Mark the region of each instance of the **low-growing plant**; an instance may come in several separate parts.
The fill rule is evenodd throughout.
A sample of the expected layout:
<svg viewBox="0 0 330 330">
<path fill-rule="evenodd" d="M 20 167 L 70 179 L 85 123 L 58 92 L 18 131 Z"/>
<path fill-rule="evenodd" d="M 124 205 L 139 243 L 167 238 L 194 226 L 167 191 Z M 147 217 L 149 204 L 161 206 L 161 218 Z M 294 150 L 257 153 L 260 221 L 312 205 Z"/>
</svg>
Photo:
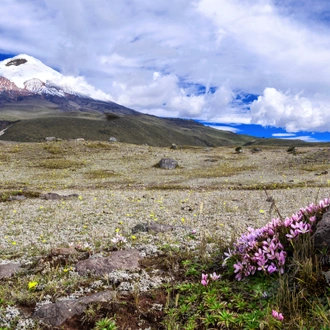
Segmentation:
<svg viewBox="0 0 330 330">
<path fill-rule="evenodd" d="M 94 329 L 95 330 L 114 330 L 118 329 L 118 328 L 114 319 L 115 318 L 104 318 L 96 322 Z"/>
<path fill-rule="evenodd" d="M 48 169 L 60 169 L 75 168 L 79 168 L 85 165 L 84 162 L 82 162 L 74 160 L 57 158 L 53 158 L 55 159 L 49 159 L 42 161 L 37 165 L 34 166 L 41 167 Z"/>
</svg>

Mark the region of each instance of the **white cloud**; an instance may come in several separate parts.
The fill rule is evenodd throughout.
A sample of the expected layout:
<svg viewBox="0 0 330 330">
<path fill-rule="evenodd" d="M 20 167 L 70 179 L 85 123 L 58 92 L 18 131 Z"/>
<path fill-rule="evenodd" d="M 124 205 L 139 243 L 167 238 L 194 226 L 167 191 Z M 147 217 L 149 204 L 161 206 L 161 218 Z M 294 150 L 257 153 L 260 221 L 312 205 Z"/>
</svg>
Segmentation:
<svg viewBox="0 0 330 330">
<path fill-rule="evenodd" d="M 330 100 L 326 99 L 323 100 L 318 96 L 311 98 L 304 97 L 302 93 L 296 94 L 288 93 L 284 93 L 273 88 L 265 88 L 263 95 L 259 96 L 257 100 L 252 103 L 251 110 L 252 122 L 266 126 L 284 127 L 287 132 L 310 131 L 316 131 L 323 132 L 329 130 L 330 114 L 329 110 Z"/>
<path fill-rule="evenodd" d="M 273 133 L 272 136 L 275 137 L 294 137 L 295 135 L 296 134 L 288 133 Z"/>
<path fill-rule="evenodd" d="M 295 136 L 297 137 L 289 138 L 285 138 L 283 139 L 290 140 L 301 140 L 307 142 L 320 142 L 320 141 L 316 139 L 309 136 Z"/>
<path fill-rule="evenodd" d="M 229 126 L 217 125 L 211 125 L 205 124 L 203 125 L 208 126 L 212 128 L 224 131 L 229 131 L 234 133 L 238 133 L 240 130 L 240 129 L 233 127 Z"/>
<path fill-rule="evenodd" d="M 1 5 L 0 30 L 0 52 L 29 54 L 69 76 L 79 76 L 81 88 L 87 88 L 85 84 L 94 85 L 97 95 L 150 114 L 199 118 L 220 123 L 257 123 L 282 127 L 292 133 L 300 130 L 315 131 L 327 130 L 330 123 L 328 92 L 330 88 L 330 68 L 328 64 L 330 56 L 330 27 L 324 18 L 329 6 L 327 0 L 314 0 L 312 7 L 309 0 L 256 0 L 252 2 L 247 0 L 144 0 L 117 1 L 99 0 L 36 0 L 32 1 L 2 0 Z M 246 110 L 246 105 L 236 101 L 236 94 L 241 93 L 261 95 L 253 104 L 250 112 Z M 192 85 L 212 88 L 212 92 L 202 93 Z"/>
</svg>

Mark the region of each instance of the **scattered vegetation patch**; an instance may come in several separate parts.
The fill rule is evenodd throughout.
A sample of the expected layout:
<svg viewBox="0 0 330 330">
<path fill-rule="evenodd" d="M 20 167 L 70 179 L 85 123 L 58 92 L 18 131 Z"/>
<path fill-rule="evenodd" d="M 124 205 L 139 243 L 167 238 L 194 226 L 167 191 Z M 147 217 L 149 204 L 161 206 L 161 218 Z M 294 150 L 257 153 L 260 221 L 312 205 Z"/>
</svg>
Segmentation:
<svg viewBox="0 0 330 330">
<path fill-rule="evenodd" d="M 65 148 L 64 148 L 61 146 L 57 144 L 51 143 L 53 144 L 48 144 L 44 146 L 44 149 L 51 154 L 57 155 L 64 154 L 66 152 Z"/>
<path fill-rule="evenodd" d="M 193 177 L 207 178 L 224 177 L 228 177 L 232 176 L 241 172 L 245 172 L 255 170 L 257 169 L 257 166 L 253 165 L 245 165 L 237 166 L 233 163 L 229 162 L 225 162 L 225 163 L 218 164 L 218 166 L 214 166 L 204 167 L 197 170 L 192 171 L 188 171 L 187 174 L 192 176 Z"/>
<path fill-rule="evenodd" d="M 10 159 L 11 158 L 7 155 L 3 153 L 0 153 L 0 162 L 8 162 Z"/>
<path fill-rule="evenodd" d="M 182 184 L 182 185 L 175 183 L 172 184 L 170 183 L 166 184 L 164 184 L 150 185 L 146 187 L 146 190 L 189 190 L 190 188 L 189 186 L 185 185 Z"/>
<path fill-rule="evenodd" d="M 305 171 L 311 172 L 318 171 L 325 171 L 330 169 L 330 164 L 310 164 L 308 165 L 302 166 L 301 169 Z"/>
<path fill-rule="evenodd" d="M 15 190 L 13 191 L 0 191 L 0 200 L 1 202 L 5 202 L 11 200 L 12 197 L 19 196 L 23 196 L 27 198 L 37 198 L 40 196 L 40 192 L 39 191 L 25 190 Z"/>
<path fill-rule="evenodd" d="M 113 177 L 115 177 L 119 176 L 119 174 L 114 172 L 115 171 L 108 170 L 104 170 L 101 169 L 97 170 L 93 170 L 86 173 L 86 177 L 89 179 L 105 179 Z"/>
<path fill-rule="evenodd" d="M 85 146 L 89 148 L 96 149 L 101 149 L 110 150 L 114 148 L 118 148 L 115 145 L 107 142 L 95 141 L 89 141 L 91 142 L 87 142 Z"/>
<path fill-rule="evenodd" d="M 36 166 L 48 169 L 59 169 L 78 168 L 82 167 L 86 164 L 84 162 L 76 161 L 77 160 L 64 159 L 60 159 L 54 158 L 56 159 L 47 159 L 43 161 L 42 161 Z"/>
</svg>

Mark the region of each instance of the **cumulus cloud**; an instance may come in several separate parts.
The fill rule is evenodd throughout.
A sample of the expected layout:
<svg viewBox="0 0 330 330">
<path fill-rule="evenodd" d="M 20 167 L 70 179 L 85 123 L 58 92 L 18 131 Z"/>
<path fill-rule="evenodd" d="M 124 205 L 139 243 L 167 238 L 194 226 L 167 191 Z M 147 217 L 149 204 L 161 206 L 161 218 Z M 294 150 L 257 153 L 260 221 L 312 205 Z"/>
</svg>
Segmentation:
<svg viewBox="0 0 330 330">
<path fill-rule="evenodd" d="M 157 115 L 196 118 L 227 124 L 234 123 L 255 123 L 282 127 L 293 133 L 300 130 L 313 131 L 325 131 L 329 126 L 330 118 L 326 113 L 330 105 L 330 100 L 327 96 L 330 86 L 330 67 L 328 63 L 330 56 L 330 25 L 327 20 L 328 0 L 315 0 L 312 7 L 309 0 L 254 0 L 180 0 L 176 1 L 160 0 L 125 0 L 119 1 L 97 0 L 36 0 L 32 1 L 2 0 L 1 5 L 0 30 L 0 52 L 13 54 L 26 53 L 36 57 L 66 75 L 82 77 L 84 83 L 95 86 L 95 94 L 141 111 Z M 253 102 L 249 111 L 249 104 L 236 100 L 239 93 L 260 95 L 259 99 Z M 191 86 L 203 86 L 205 90 L 198 89 Z"/>
<path fill-rule="evenodd" d="M 251 108 L 251 112 L 252 122 L 266 126 L 284 127 L 287 132 L 310 131 L 316 131 L 323 132 L 329 130 L 330 114 L 329 110 L 330 99 L 322 100 L 319 95 L 314 98 L 307 98 L 301 93 L 298 94 L 284 93 L 273 88 L 265 88 L 263 95 L 259 96 L 257 100 L 252 103 Z"/>
</svg>

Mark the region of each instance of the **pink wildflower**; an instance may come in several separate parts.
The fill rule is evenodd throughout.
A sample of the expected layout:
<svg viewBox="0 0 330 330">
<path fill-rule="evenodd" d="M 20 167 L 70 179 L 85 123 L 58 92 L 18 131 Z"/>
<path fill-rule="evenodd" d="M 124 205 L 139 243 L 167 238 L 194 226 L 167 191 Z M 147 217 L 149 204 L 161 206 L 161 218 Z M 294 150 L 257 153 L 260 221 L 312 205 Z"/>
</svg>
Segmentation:
<svg viewBox="0 0 330 330">
<path fill-rule="evenodd" d="M 220 278 L 220 275 L 218 275 L 214 272 L 213 274 L 210 274 L 210 278 L 214 281 Z"/>
<path fill-rule="evenodd" d="M 283 321 L 284 319 L 283 315 L 281 314 L 283 313 L 280 313 L 274 310 L 272 310 L 272 316 L 276 319 L 280 321 Z"/>
<path fill-rule="evenodd" d="M 202 278 L 201 283 L 202 285 L 207 286 L 209 282 L 207 278 L 208 278 L 208 275 L 206 274 L 202 274 Z"/>
</svg>

